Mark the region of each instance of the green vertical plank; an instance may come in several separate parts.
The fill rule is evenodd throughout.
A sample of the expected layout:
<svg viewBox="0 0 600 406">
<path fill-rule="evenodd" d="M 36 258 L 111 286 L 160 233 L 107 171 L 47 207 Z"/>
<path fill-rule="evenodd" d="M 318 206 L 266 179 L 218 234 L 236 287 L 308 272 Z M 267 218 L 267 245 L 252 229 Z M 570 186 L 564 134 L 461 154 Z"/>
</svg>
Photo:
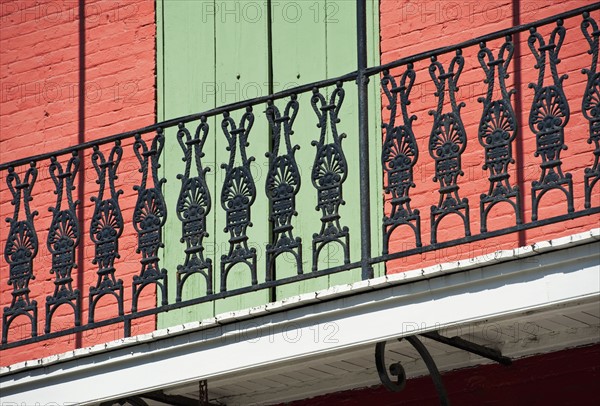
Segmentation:
<svg viewBox="0 0 600 406">
<path fill-rule="evenodd" d="M 338 132 L 347 136 L 342 142 L 344 153 L 348 162 L 348 176 L 343 186 L 345 205 L 340 207 L 341 224 L 348 227 L 350 231 L 350 261 L 354 262 L 360 259 L 360 207 L 359 196 L 360 190 L 358 156 L 358 114 L 357 91 L 355 83 L 349 82 L 344 84 L 345 98 L 339 114 Z M 325 1 L 327 40 L 327 77 L 337 76 L 356 69 L 357 62 L 356 43 L 356 2 L 351 2 L 340 0 L 329 0 Z M 328 282 L 332 285 L 347 283 L 360 280 L 362 270 L 356 269 L 348 272 L 331 275 Z M 329 266 L 334 266 L 343 262 L 343 251 L 332 245 L 329 251 Z"/>
<path fill-rule="evenodd" d="M 266 4 L 235 2 L 159 0 L 157 4 L 158 113 L 161 120 L 197 112 L 221 105 L 266 94 L 269 90 L 267 18 Z M 273 90 L 278 91 L 301 84 L 347 73 L 356 67 L 356 28 L 355 3 L 350 1 L 298 2 L 285 0 L 272 3 L 272 20 Z M 295 124 L 292 142 L 302 147 L 296 154 L 302 177 L 302 187 L 297 199 L 298 217 L 293 220 L 296 235 L 303 239 L 303 270 L 310 273 L 312 265 L 312 235 L 320 229 L 320 212 L 315 211 L 316 193 L 310 178 L 315 149 L 309 142 L 319 137 L 316 117 L 310 105 L 310 93 L 300 96 L 300 111 Z M 229 250 L 228 234 L 224 233 L 225 213 L 220 204 L 221 188 L 226 172 L 219 166 L 229 158 L 221 125 L 221 117 L 209 119 L 210 131 L 202 164 L 211 168 L 207 180 L 211 189 L 212 211 L 207 220 L 210 237 L 205 240 L 205 255 L 213 259 L 214 289 L 218 291 L 220 283 L 220 256 Z M 254 109 L 255 123 L 249 138 L 248 155 L 256 157 L 252 170 L 257 189 L 257 199 L 252 208 L 253 227 L 248 230 L 249 244 L 257 250 L 257 270 L 259 283 L 265 280 L 265 248 L 269 241 L 268 204 L 264 191 L 268 162 L 263 154 L 269 149 L 268 128 L 263 105 Z M 169 298 L 174 302 L 177 266 L 184 261 L 184 245 L 180 242 L 181 226 L 174 209 L 181 182 L 175 177 L 185 169 L 174 130 L 169 130 L 163 157 L 163 175 L 169 180 L 164 190 L 170 213 L 165 229 L 165 246 L 163 264 L 169 271 Z M 370 115 L 372 144 L 371 161 L 373 255 L 380 253 L 381 172 L 378 168 L 381 140 L 378 77 L 371 81 Z M 193 307 L 159 316 L 159 328 L 216 314 L 266 303 L 269 299 L 267 290 Z M 360 254 L 360 231 L 358 191 L 358 165 L 350 165 L 350 175 L 344 186 L 346 205 L 341 209 L 342 225 L 349 225 L 351 232 L 351 261 L 358 261 Z M 338 131 L 349 134 L 343 145 L 347 159 L 352 163 L 358 154 L 356 111 L 356 86 L 348 82 Z M 276 295 L 278 299 L 299 293 L 321 289 L 331 284 L 345 283 L 360 279 L 360 270 L 277 288 Z M 368 0 L 370 65 L 379 64 L 378 35 L 378 0 Z M 238 265 L 229 273 L 228 290 L 250 284 L 250 273 L 244 265 Z M 320 256 L 319 269 L 342 264 L 340 247 L 332 245 Z M 203 296 L 206 288 L 201 276 L 193 276 L 187 284 L 182 298 Z M 296 274 L 294 260 L 283 256 L 278 259 L 277 278 Z M 231 115 L 237 123 L 244 111 L 234 111 Z M 187 127 L 193 134 L 197 122 Z M 326 89 L 322 91 L 328 98 L 332 89 Z M 277 107 L 285 108 L 284 100 Z M 376 276 L 383 270 L 376 268 Z"/>
<path fill-rule="evenodd" d="M 275 92 L 326 78 L 327 72 L 326 32 L 322 5 L 318 2 L 300 2 L 287 0 L 277 2 L 278 6 L 273 9 L 272 29 L 273 35 L 273 83 Z M 297 144 L 301 148 L 295 153 L 301 177 L 301 187 L 296 199 L 297 217 L 293 219 L 294 234 L 302 239 L 303 273 L 309 273 L 312 269 L 312 235 L 320 230 L 320 212 L 316 211 L 317 193 L 311 182 L 311 172 L 315 154 L 315 147 L 310 144 L 314 140 L 318 140 L 320 131 L 316 126 L 318 120 L 310 104 L 311 92 L 299 95 L 299 111 L 294 124 L 294 133 L 291 138 L 293 144 Z M 279 299 L 306 292 L 327 288 L 327 277 L 321 280 L 310 280 L 277 288 L 275 296 Z M 284 254 L 277 260 L 276 269 L 278 279 L 295 275 L 297 271 L 295 262 Z M 282 112 L 287 100 L 280 100 L 277 105 Z M 321 260 L 321 269 L 326 267 Z"/>
<path fill-rule="evenodd" d="M 355 1 L 330 0 L 322 2 L 308 2 L 280 1 L 273 11 L 273 79 L 275 91 L 301 84 L 342 75 L 356 68 L 356 10 Z M 319 130 L 316 126 L 317 119 L 310 105 L 310 93 L 300 96 L 300 111 L 294 126 L 293 142 L 299 144 L 301 148 L 296 154 L 302 175 L 302 188 L 297 197 L 299 217 L 293 222 L 296 234 L 303 239 L 303 272 L 310 272 L 312 265 L 312 235 L 320 229 L 320 213 L 314 210 L 317 199 L 310 177 L 315 151 L 309 142 L 319 137 Z M 347 225 L 351 232 L 351 261 L 360 260 L 360 206 L 358 198 L 359 173 L 355 158 L 358 154 L 357 92 L 355 83 L 345 83 L 346 98 L 342 107 L 338 129 L 340 133 L 345 132 L 349 136 L 342 142 L 346 158 L 350 163 L 349 176 L 343 187 L 346 204 L 340 209 L 342 226 Z M 378 165 L 380 152 L 380 107 L 378 78 L 373 78 L 370 85 L 370 135 L 374 140 L 370 155 L 371 160 L 372 214 L 373 256 L 380 252 L 381 218 L 381 176 Z M 277 298 L 324 288 L 331 285 L 360 280 L 361 270 L 356 270 L 314 280 L 277 288 Z M 368 0 L 369 65 L 379 64 L 379 17 L 378 0 Z M 323 250 L 319 258 L 319 270 L 343 264 L 343 252 L 340 245 L 333 243 Z M 278 262 L 277 273 L 278 278 L 294 275 L 295 269 L 293 263 L 284 260 Z M 321 90 L 328 99 L 332 88 Z M 378 276 L 381 272 L 378 267 L 374 273 Z M 280 108 L 285 107 L 282 100 Z"/>
<path fill-rule="evenodd" d="M 360 196 L 360 182 L 359 165 L 355 158 L 359 156 L 358 139 L 358 118 L 357 88 L 354 83 L 347 83 L 343 86 L 346 91 L 346 97 L 339 116 L 338 132 L 347 134 L 347 138 L 343 141 L 344 152 L 350 163 L 348 177 L 344 185 L 344 197 L 346 204 L 340 208 L 341 223 L 350 229 L 350 248 L 351 262 L 359 261 L 361 253 Z M 325 22 L 327 31 L 327 76 L 332 77 L 341 75 L 356 68 L 357 63 L 356 48 L 356 3 L 340 0 L 326 0 L 327 17 Z M 381 148 L 379 77 L 372 77 L 370 82 L 369 101 L 369 119 L 371 123 L 369 136 L 372 140 L 369 151 L 370 165 L 372 256 L 377 255 L 381 250 L 380 246 L 382 205 L 381 192 L 381 172 L 379 163 Z M 368 59 L 367 64 L 371 66 L 379 64 L 378 35 L 379 8 L 377 0 L 367 0 L 367 7 Z M 361 280 L 361 269 L 330 276 L 331 285 Z M 330 250 L 331 266 L 338 264 L 342 257 L 342 252 Z M 380 267 L 375 268 L 375 275 L 381 275 Z"/>
<path fill-rule="evenodd" d="M 193 1 L 159 0 L 157 6 L 158 107 L 159 121 L 195 113 L 215 107 L 214 17 L 209 12 L 214 5 L 214 1 Z M 166 129 L 166 141 L 163 153 L 162 174 L 167 180 L 164 189 L 165 198 L 169 212 L 168 218 L 163 231 L 165 248 L 162 264 L 168 270 L 169 280 L 169 302 L 174 303 L 176 295 L 177 266 L 184 263 L 185 256 L 184 252 L 185 246 L 180 240 L 182 231 L 181 223 L 177 217 L 176 204 L 181 185 L 177 175 L 185 172 L 185 165 L 182 159 L 183 153 L 176 139 L 177 128 Z M 206 156 L 203 161 L 203 166 L 212 168 L 207 177 L 213 205 L 211 212 L 207 218 L 207 230 L 210 235 L 204 242 L 207 248 L 205 255 L 214 259 L 214 254 L 210 248 L 216 244 L 214 228 L 215 220 L 216 185 L 214 180 L 215 135 L 216 128 L 214 119 L 209 120 L 210 131 L 204 150 Z M 194 320 L 199 320 L 214 315 L 213 303 L 208 303 L 158 315 L 158 327 L 162 328 Z M 187 280 L 183 293 L 183 299 L 203 296 L 206 292 L 206 281 L 199 275 L 194 275 Z M 186 125 L 191 134 L 195 133 L 198 122 Z M 190 176 L 195 176 L 194 168 Z"/>
<path fill-rule="evenodd" d="M 217 104 L 222 105 L 268 94 L 268 40 L 266 3 L 242 2 L 219 2 L 215 20 L 215 39 Z M 268 135 L 268 124 L 263 113 L 265 106 L 258 106 L 254 109 L 255 119 L 254 124 L 248 138 L 247 154 L 256 158 L 251 164 L 251 170 L 257 189 L 256 199 L 251 209 L 251 219 L 254 225 L 248 228 L 249 246 L 257 250 L 257 274 L 259 283 L 265 281 L 265 248 L 269 240 L 268 201 L 264 192 L 265 162 L 269 144 Z M 269 301 L 268 291 L 264 290 L 215 301 L 215 314 L 247 308 L 265 303 Z M 225 170 L 220 168 L 217 171 L 218 196 L 216 200 L 216 233 L 219 234 L 216 257 L 219 257 L 215 271 L 216 276 L 220 273 L 220 256 L 229 252 L 229 234 L 223 231 L 226 223 L 225 211 L 221 207 L 220 202 L 221 186 L 225 177 Z M 227 290 L 249 286 L 251 282 L 250 269 L 244 264 L 238 264 L 230 270 L 227 282 Z M 226 150 L 227 142 L 223 133 L 220 129 L 216 144 L 217 156 L 224 158 L 218 164 L 227 162 L 229 157 Z M 238 125 L 244 111 L 231 111 L 231 116 Z M 216 119 L 219 127 L 222 116 Z"/>
<path fill-rule="evenodd" d="M 351 230 L 351 262 L 359 261 L 361 257 L 360 192 L 360 178 L 358 162 L 354 161 L 359 155 L 358 140 L 358 101 L 357 88 L 354 83 L 345 83 L 346 99 L 341 111 L 339 129 L 348 136 L 344 142 L 344 150 L 347 158 L 355 163 L 349 166 L 349 175 L 344 188 L 344 196 L 347 203 L 340 211 L 342 218 Z M 371 242 L 371 257 L 381 255 L 382 247 L 383 176 L 380 162 L 382 143 L 381 118 L 381 95 L 379 74 L 369 78 L 369 158 Z M 357 67 L 356 35 L 356 3 L 342 0 L 327 0 L 327 8 L 329 15 L 327 22 L 328 56 L 328 77 L 337 76 L 349 71 L 348 66 Z M 379 0 L 367 0 L 367 66 L 376 66 L 380 64 L 379 40 Z M 346 283 L 362 279 L 360 269 L 348 274 L 333 275 L 330 279 L 330 284 Z M 384 267 L 377 264 L 374 268 L 374 276 L 384 275 Z M 339 45 L 345 38 L 351 49 L 341 52 Z"/>
</svg>

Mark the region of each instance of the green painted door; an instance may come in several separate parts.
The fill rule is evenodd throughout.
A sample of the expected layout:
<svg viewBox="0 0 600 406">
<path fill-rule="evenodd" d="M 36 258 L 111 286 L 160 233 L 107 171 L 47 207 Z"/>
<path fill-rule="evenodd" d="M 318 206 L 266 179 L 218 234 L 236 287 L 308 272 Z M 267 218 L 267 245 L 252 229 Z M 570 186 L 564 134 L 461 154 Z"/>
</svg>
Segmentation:
<svg viewBox="0 0 600 406">
<path fill-rule="evenodd" d="M 266 2 L 239 2 L 161 0 L 157 4 L 158 119 L 163 120 L 195 113 L 225 104 L 275 92 L 298 85 L 344 74 L 356 68 L 355 1 L 270 1 L 270 22 Z M 310 273 L 312 266 L 312 235 L 320 229 L 320 213 L 315 210 L 317 195 L 310 178 L 315 149 L 310 142 L 319 138 L 317 119 L 310 104 L 310 94 L 299 95 L 300 107 L 291 141 L 301 147 L 296 156 L 303 182 L 296 203 L 299 214 L 293 221 L 295 235 L 303 240 L 303 270 Z M 220 204 L 221 188 L 226 172 L 220 167 L 230 159 L 221 125 L 222 116 L 208 119 L 210 129 L 204 148 L 203 166 L 208 167 L 207 182 L 211 194 L 212 208 L 207 218 L 208 237 L 204 238 L 205 256 L 213 260 L 214 291 L 219 291 L 220 258 L 229 248 L 229 235 L 224 232 L 225 213 Z M 264 191 L 269 160 L 264 156 L 270 147 L 270 134 L 263 106 L 254 108 L 255 120 L 249 138 L 248 155 L 257 159 L 250 165 L 258 196 L 252 207 L 253 226 L 248 229 L 249 244 L 256 249 L 258 281 L 263 282 L 266 274 L 265 249 L 270 237 L 269 205 Z M 277 288 L 225 299 L 159 315 L 158 328 L 195 320 L 200 320 L 223 312 L 247 308 L 300 293 L 322 289 L 332 285 L 360 280 L 360 269 Z M 175 301 L 177 266 L 183 264 L 185 245 L 180 241 L 182 228 L 174 210 L 181 185 L 176 176 L 184 172 L 183 153 L 176 139 L 176 129 L 167 131 L 162 170 L 167 180 L 164 191 L 170 210 L 164 233 L 165 248 L 162 263 L 169 272 L 169 302 Z M 359 188 L 358 165 L 351 165 L 344 187 L 345 206 L 340 209 L 342 225 L 349 226 L 351 262 L 360 260 Z M 354 83 L 345 83 L 346 96 L 340 115 L 339 131 L 348 134 L 342 146 L 349 162 L 358 154 L 356 91 Z M 380 105 L 378 83 L 372 80 L 370 96 L 371 137 L 378 142 L 372 142 L 371 163 L 379 162 L 380 128 Z M 378 0 L 369 0 L 369 65 L 379 64 L 378 37 Z M 373 196 L 372 225 L 380 224 L 381 202 L 381 173 L 372 171 Z M 319 270 L 344 263 L 339 246 L 331 244 L 320 256 Z M 250 275 L 246 267 L 238 265 L 229 273 L 227 290 L 250 285 Z M 196 274 L 188 280 L 182 295 L 183 299 L 201 296 L 206 293 L 206 282 Z M 296 274 L 295 260 L 282 254 L 277 260 L 276 271 L 278 279 Z M 373 254 L 380 252 L 379 242 L 380 230 L 373 228 Z M 238 123 L 243 112 L 234 110 L 231 117 Z M 186 126 L 192 135 L 198 123 Z M 283 111 L 286 102 L 282 100 L 276 104 Z M 326 98 L 332 89 L 324 89 Z"/>
</svg>

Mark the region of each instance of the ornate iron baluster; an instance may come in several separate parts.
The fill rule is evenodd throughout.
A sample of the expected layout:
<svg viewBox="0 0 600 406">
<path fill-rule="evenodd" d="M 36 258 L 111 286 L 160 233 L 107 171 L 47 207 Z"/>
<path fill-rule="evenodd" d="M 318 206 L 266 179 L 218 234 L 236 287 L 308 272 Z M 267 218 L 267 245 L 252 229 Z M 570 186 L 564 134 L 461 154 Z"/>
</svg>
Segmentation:
<svg viewBox="0 0 600 406">
<path fill-rule="evenodd" d="M 512 153 L 512 143 L 517 134 L 517 128 L 516 117 L 510 101 L 511 95 L 517 92 L 513 89 L 507 92 L 505 81 L 509 76 L 507 70 L 512 59 L 514 46 L 509 35 L 501 47 L 496 58 L 485 43 L 481 43 L 478 59 L 486 75 L 485 81 L 488 85 L 486 97 L 480 97 L 478 101 L 483 103 L 484 107 L 479 126 L 478 135 L 479 141 L 485 150 L 485 163 L 482 168 L 490 173 L 489 180 L 490 186 L 487 194 L 481 194 L 480 203 L 481 233 L 487 232 L 487 218 L 490 211 L 497 203 L 506 202 L 513 207 L 516 217 L 516 224 L 522 224 L 520 209 L 521 205 L 518 186 L 511 186 L 508 170 L 509 165 L 515 162 Z M 493 100 L 496 72 L 502 98 Z"/>
<path fill-rule="evenodd" d="M 236 264 L 243 263 L 250 268 L 252 284 L 257 284 L 256 249 L 248 247 L 247 227 L 252 226 L 251 219 L 251 207 L 256 197 L 256 191 L 253 177 L 250 171 L 250 163 L 255 158 L 246 156 L 246 147 L 250 145 L 247 140 L 254 121 L 254 115 L 250 106 L 242 117 L 238 128 L 228 112 L 224 113 L 224 117 L 222 121 L 222 128 L 228 142 L 227 150 L 230 154 L 229 163 L 220 166 L 227 171 L 221 194 L 221 204 L 226 213 L 226 226 L 223 231 L 230 234 L 230 248 L 228 254 L 221 256 L 221 292 L 226 291 L 227 274 Z M 238 142 L 241 159 L 241 165 L 236 166 L 235 160 Z"/>
<path fill-rule="evenodd" d="M 55 156 L 51 158 L 50 174 L 56 188 L 55 193 L 57 197 L 56 206 L 49 208 L 53 215 L 46 244 L 52 256 L 52 266 L 50 273 L 55 275 L 55 287 L 53 295 L 46 298 L 46 313 L 45 334 L 50 333 L 52 316 L 61 305 L 67 304 L 73 308 L 76 327 L 80 325 L 81 294 L 79 290 L 72 287 L 72 270 L 77 268 L 75 261 L 75 254 L 80 238 L 79 224 L 76 214 L 76 207 L 80 201 L 73 201 L 72 192 L 75 188 L 74 181 L 79 167 L 80 159 L 74 151 L 72 156 L 67 163 L 65 171 Z M 67 209 L 61 210 L 64 192 L 67 200 Z"/>
<path fill-rule="evenodd" d="M 559 189 L 566 195 L 569 213 L 574 212 L 573 201 L 573 187 L 571 173 L 563 174 L 561 166 L 560 153 L 568 148 L 564 143 L 564 128 L 568 122 L 570 114 L 568 103 L 563 91 L 562 83 L 569 75 L 564 75 L 559 78 L 556 66 L 561 62 L 558 56 L 566 31 L 560 19 L 551 34 L 547 45 L 535 28 L 531 28 L 528 45 L 536 60 L 535 68 L 539 70 L 537 85 L 532 83 L 528 86 L 536 91 L 530 112 L 529 121 L 530 130 L 536 135 L 537 148 L 534 155 L 542 157 L 540 180 L 532 182 L 532 220 L 537 221 L 539 202 L 543 195 L 550 190 Z M 547 58 L 549 62 L 553 84 L 549 86 L 544 86 L 544 80 Z M 536 42 L 540 44 L 536 50 Z"/>
<path fill-rule="evenodd" d="M 177 215 L 182 224 L 182 237 L 180 241 L 186 244 L 185 252 L 186 256 L 184 264 L 177 267 L 177 286 L 176 301 L 181 302 L 184 284 L 191 275 L 200 274 L 205 278 L 207 287 L 206 295 L 213 294 L 213 279 L 212 260 L 204 257 L 203 239 L 209 236 L 206 225 L 206 218 L 211 209 L 211 198 L 205 177 L 210 168 L 202 168 L 201 160 L 204 156 L 203 148 L 210 128 L 205 117 L 202 117 L 193 138 L 184 124 L 180 123 L 177 138 L 184 155 L 182 159 L 185 163 L 185 173 L 176 177 L 182 181 L 179 197 L 177 203 Z M 195 162 L 196 176 L 190 177 L 193 159 Z"/>
<path fill-rule="evenodd" d="M 119 195 L 124 191 L 115 189 L 114 181 L 118 178 L 117 171 L 123 152 L 120 141 L 117 141 L 111 151 L 108 160 L 96 145 L 91 158 L 98 177 L 97 182 L 99 186 L 98 196 L 89 199 L 96 204 L 90 227 L 90 237 L 95 246 L 95 256 L 91 263 L 98 265 L 96 286 L 90 286 L 89 297 L 89 311 L 88 322 L 93 324 L 96 304 L 104 295 L 111 294 L 116 298 L 120 317 L 124 314 L 123 305 L 123 281 L 115 278 L 114 261 L 119 258 L 119 238 L 123 232 L 124 224 L 118 200 Z M 104 195 L 107 177 L 111 196 L 105 200 Z"/>
<path fill-rule="evenodd" d="M 410 103 L 409 97 L 416 77 L 413 65 L 409 64 L 401 77 L 399 86 L 393 76 L 386 70 L 380 83 L 389 102 L 387 108 L 390 112 L 390 118 L 388 123 L 382 123 L 386 134 L 382 150 L 382 165 L 386 174 L 387 182 L 384 189 L 386 194 L 391 194 L 391 212 L 389 217 L 384 214 L 383 221 L 383 255 L 388 254 L 390 237 L 396 228 L 401 225 L 408 225 L 413 230 L 417 247 L 422 247 L 420 213 L 418 209 L 413 210 L 410 205 L 411 199 L 409 195 L 411 188 L 415 187 L 413 180 L 413 168 L 418 158 L 418 148 L 412 128 L 412 122 L 418 118 L 414 115 L 409 116 L 407 108 Z M 400 105 L 403 121 L 403 125 L 395 126 L 396 115 L 398 103 Z"/>
<path fill-rule="evenodd" d="M 31 194 L 38 172 L 34 162 L 26 172 L 22 183 L 19 176 L 12 167 L 8 169 L 7 184 L 13 198 L 10 203 L 15 207 L 13 217 L 5 220 L 10 223 L 10 228 L 5 246 L 4 257 L 9 267 L 9 275 L 8 284 L 13 286 L 11 306 L 4 308 L 3 315 L 2 338 L 2 344 L 6 344 L 8 339 L 8 330 L 13 320 L 21 315 L 27 316 L 31 323 L 31 337 L 37 337 L 37 301 L 30 299 L 29 281 L 35 279 L 33 272 L 33 261 L 38 251 L 38 240 L 33 221 L 34 216 L 38 215 L 37 211 L 31 212 L 29 202 L 33 200 Z M 21 199 L 24 212 L 24 220 L 18 220 L 21 209 Z"/>
<path fill-rule="evenodd" d="M 133 216 L 134 229 L 138 234 L 138 247 L 137 252 L 142 254 L 140 274 L 133 277 L 132 293 L 132 313 L 137 312 L 137 308 L 139 295 L 143 288 L 150 284 L 155 284 L 161 289 L 162 297 L 162 305 L 168 304 L 167 295 L 167 271 L 159 268 L 158 249 L 164 247 L 161 232 L 167 218 L 167 209 L 162 192 L 161 187 L 167 180 L 158 178 L 158 170 L 161 166 L 159 162 L 164 145 L 164 132 L 160 127 L 152 141 L 150 149 L 139 134 L 135 135 L 134 151 L 140 164 L 139 172 L 142 173 L 142 180 L 140 185 L 134 187 L 138 194 Z M 151 171 L 152 187 L 147 187 L 149 171 Z"/>
<path fill-rule="evenodd" d="M 465 230 L 465 236 L 471 236 L 470 227 L 468 199 L 459 197 L 458 176 L 463 176 L 464 174 L 461 168 L 461 156 L 466 147 L 467 140 L 465 130 L 460 115 L 460 109 L 465 106 L 464 102 L 457 104 L 455 93 L 458 89 L 457 83 L 464 65 L 464 60 L 461 50 L 457 50 L 456 54 L 450 64 L 447 73 L 439 61 L 434 56 L 428 70 L 437 90 L 435 94 L 438 98 L 437 110 L 432 110 L 428 113 L 434 116 L 434 122 L 429 141 L 429 153 L 435 161 L 435 175 L 432 181 L 440 183 L 438 206 L 431 206 L 431 244 L 437 243 L 437 228 L 441 220 L 446 216 L 453 213 L 458 215 L 463 219 Z M 452 111 L 442 114 L 446 90 L 446 83 Z"/>
<path fill-rule="evenodd" d="M 300 188 L 301 180 L 295 157 L 295 151 L 299 149 L 298 145 L 292 146 L 290 138 L 293 133 L 292 127 L 298 111 L 299 106 L 296 95 L 292 95 L 291 100 L 287 103 L 283 117 L 273 102 L 269 100 L 266 114 L 272 130 L 273 144 L 272 151 L 265 154 L 269 161 L 269 169 L 265 185 L 265 191 L 271 203 L 271 214 L 269 219 L 273 225 L 274 241 L 266 246 L 266 281 L 273 280 L 276 258 L 283 253 L 290 253 L 295 257 L 297 266 L 297 273 L 302 275 L 302 251 L 301 238 L 293 236 L 293 227 L 291 223 L 292 217 L 297 215 L 295 207 L 295 198 Z M 283 127 L 286 153 L 279 155 L 282 123 Z"/>
<path fill-rule="evenodd" d="M 341 142 L 346 137 L 346 133 L 338 134 L 337 125 L 340 121 L 338 115 L 344 99 L 345 92 L 340 81 L 332 93 L 328 104 L 318 88 L 314 88 L 311 104 L 319 120 L 317 127 L 321 129 L 319 141 L 312 141 L 312 145 L 317 148 L 311 176 L 313 186 L 317 189 L 318 195 L 316 210 L 322 212 L 320 232 L 313 234 L 312 248 L 313 252 L 313 271 L 318 270 L 318 258 L 322 249 L 329 244 L 335 242 L 342 246 L 344 254 L 344 264 L 350 263 L 349 243 L 349 230 L 347 226 L 342 227 L 340 223 L 339 206 L 345 204 L 342 192 L 342 186 L 347 177 L 348 168 Z M 329 120 L 333 142 L 326 143 L 327 124 Z"/>
<path fill-rule="evenodd" d="M 591 196 L 592 190 L 600 179 L 600 72 L 597 72 L 597 67 L 599 51 L 599 43 L 600 31 L 595 20 L 586 11 L 581 27 L 583 33 L 590 46 L 589 54 L 593 56 L 590 69 L 583 69 L 582 73 L 587 74 L 588 78 L 587 84 L 583 99 L 582 110 L 584 117 L 589 121 L 590 131 L 590 138 L 586 141 L 590 144 L 594 141 L 595 147 L 593 164 L 590 168 L 586 168 L 584 176 L 585 184 L 585 208 L 591 208 Z"/>
</svg>

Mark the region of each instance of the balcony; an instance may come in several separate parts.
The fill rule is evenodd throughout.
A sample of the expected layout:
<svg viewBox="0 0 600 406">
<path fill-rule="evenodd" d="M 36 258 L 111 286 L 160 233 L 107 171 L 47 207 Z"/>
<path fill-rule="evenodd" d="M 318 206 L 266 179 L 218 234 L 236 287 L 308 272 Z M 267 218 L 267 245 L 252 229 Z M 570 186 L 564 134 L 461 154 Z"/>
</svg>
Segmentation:
<svg viewBox="0 0 600 406">
<path fill-rule="evenodd" d="M 494 255 L 499 249 L 530 245 L 533 240 L 598 221 L 600 210 L 600 74 L 597 70 L 600 29 L 590 13 L 600 8 L 598 3 L 548 18 L 496 32 L 450 46 L 411 55 L 380 66 L 366 67 L 342 76 L 235 103 L 52 152 L 0 164 L 3 189 L 0 206 L 8 222 L 1 228 L 5 248 L 1 279 L 11 287 L 3 294 L 2 351 L 108 328 L 117 338 L 135 336 L 138 321 L 158 318 L 158 326 L 167 327 L 177 324 L 168 316 L 206 303 L 222 303 L 235 297 L 251 297 L 250 302 L 260 306 L 344 283 L 366 281 L 376 286 L 383 277 L 451 260 L 467 260 L 478 255 Z M 381 132 L 368 114 L 373 106 L 381 112 Z M 252 144 L 266 137 L 268 149 L 258 151 Z M 235 300 L 222 309 L 242 310 Z M 568 55 L 574 66 L 560 63 L 562 55 Z"/>
<path fill-rule="evenodd" d="M 384 272 L 400 270 L 399 259 L 589 216 L 600 212 L 596 187 L 600 174 L 600 120 L 598 116 L 598 28 L 590 14 L 597 4 L 550 18 L 486 35 L 466 42 L 409 56 L 388 64 L 240 102 L 57 151 L 1 164 L 4 212 L 10 199 L 14 210 L 3 230 L 5 241 L 4 279 L 12 288 L 12 298 L 3 311 L 2 349 L 112 325 L 121 326 L 128 337 L 135 319 L 257 291 L 268 291 L 273 301 L 277 287 L 360 268 L 362 280 Z M 382 133 L 363 134 L 370 129 L 347 92 L 356 97 L 355 83 L 367 79 L 380 86 L 384 108 Z M 559 56 L 570 52 L 567 37 L 588 45 L 588 66 L 569 90 Z M 227 247 L 221 256 L 206 254 L 207 219 L 214 214 L 227 237 Z M 267 123 L 271 146 L 264 157 L 247 153 L 257 127 Z M 181 263 L 164 268 L 164 239 L 181 239 Z M 204 148 L 218 137 L 224 137 L 229 159 L 219 167 L 205 165 L 219 161 Z M 163 148 L 178 144 L 183 162 L 175 174 L 164 167 Z M 432 180 L 438 192 L 426 204 L 415 205 L 410 191 Z M 94 309 L 105 296 L 113 297 L 114 316 L 98 320 Z M 321 225 L 299 238 L 297 230 L 304 217 L 313 216 L 316 207 Z M 146 289 L 156 289 L 158 306 L 140 308 L 139 296 Z M 72 318 L 71 326 L 53 326 L 53 317 L 58 308 L 68 308 Z M 30 326 L 30 336 L 9 339 L 18 319 Z M 249 283 L 231 288 L 231 270 L 247 274 Z M 567 173 L 562 164 L 576 159 L 594 163 Z M 96 270 L 96 283 L 84 285 L 80 268 Z M 258 226 L 267 230 L 265 241 L 251 241 L 251 229 Z M 204 289 L 193 297 L 183 295 L 187 285 L 203 283 Z M 119 279 L 125 265 L 140 271 L 130 280 Z M 348 214 L 361 217 L 360 227 L 347 228 Z M 175 295 L 169 295 L 167 274 L 176 275 Z M 257 199 L 267 203 L 268 213 L 252 211 Z M 347 156 L 345 147 L 358 142 L 359 156 Z M 297 150 L 313 160 L 311 166 L 298 162 Z M 353 199 L 352 213 L 340 214 L 347 199 Z M 136 201 L 132 210 L 120 210 L 121 201 Z M 165 181 L 172 195 L 179 188 L 177 199 L 165 198 Z M 333 245 L 338 257 L 321 260 Z M 463 77 L 473 93 L 460 93 Z M 513 40 L 518 34 L 525 38 L 528 49 Z M 119 244 L 126 238 L 136 238 L 136 246 Z M 360 241 L 361 253 L 351 250 L 351 242 Z M 417 84 L 422 92 L 416 100 L 411 94 Z M 578 100 L 568 99 L 565 93 L 582 95 Z M 258 180 L 255 168 L 267 168 Z M 536 78 L 528 87 L 523 77 L 532 78 Z M 55 277 L 50 284 L 45 276 L 48 272 Z M 576 126 L 579 137 L 568 135 Z M 211 180 L 208 171 L 219 171 Z M 377 150 L 377 161 L 369 160 Z M 172 226 L 164 230 L 168 217 Z M 56 198 L 50 204 L 50 190 Z"/>
</svg>

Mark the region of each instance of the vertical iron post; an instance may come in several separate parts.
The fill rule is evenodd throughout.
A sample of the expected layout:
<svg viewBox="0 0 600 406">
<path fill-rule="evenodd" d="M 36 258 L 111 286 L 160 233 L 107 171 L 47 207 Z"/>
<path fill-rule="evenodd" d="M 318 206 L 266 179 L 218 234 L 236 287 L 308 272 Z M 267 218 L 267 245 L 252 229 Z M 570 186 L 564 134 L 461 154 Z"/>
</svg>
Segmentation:
<svg viewBox="0 0 600 406">
<path fill-rule="evenodd" d="M 369 155 L 368 124 L 368 77 L 364 74 L 367 67 L 367 44 L 366 21 L 366 0 L 357 0 L 357 75 L 358 97 L 359 153 L 360 201 L 361 235 L 361 257 L 362 279 L 369 279 L 373 277 L 373 269 L 369 262 L 371 255 L 371 235 L 370 212 Z"/>
</svg>

